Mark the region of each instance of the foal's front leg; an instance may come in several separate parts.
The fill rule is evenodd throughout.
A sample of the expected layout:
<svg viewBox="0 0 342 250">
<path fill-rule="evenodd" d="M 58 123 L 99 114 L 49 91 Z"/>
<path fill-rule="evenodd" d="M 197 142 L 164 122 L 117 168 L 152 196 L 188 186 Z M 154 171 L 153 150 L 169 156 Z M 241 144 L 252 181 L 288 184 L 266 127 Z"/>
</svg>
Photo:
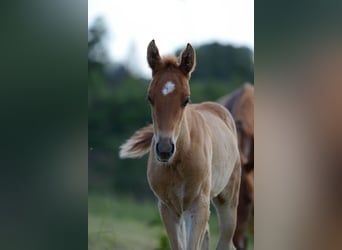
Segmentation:
<svg viewBox="0 0 342 250">
<path fill-rule="evenodd" d="M 183 241 L 184 235 L 181 239 L 178 235 L 184 232 L 180 232 L 180 230 L 182 230 L 180 226 L 180 216 L 179 216 L 171 209 L 167 206 L 161 202 L 159 202 L 159 207 L 161 218 L 162 220 L 168 236 L 171 247 L 172 250 L 185 250 L 185 249 L 183 245 Z"/>
<path fill-rule="evenodd" d="M 205 242 L 203 242 L 204 245 L 202 247 L 202 242 L 204 238 L 205 234 L 208 229 L 207 224 L 209 219 L 210 211 L 210 203 L 209 198 L 203 197 L 197 200 L 193 205 L 190 210 L 191 221 L 190 230 L 187 231 L 190 232 L 188 244 L 187 242 L 187 250 L 197 250 L 204 249 L 208 247 L 209 239 L 209 235 L 206 236 L 208 237 Z"/>
</svg>

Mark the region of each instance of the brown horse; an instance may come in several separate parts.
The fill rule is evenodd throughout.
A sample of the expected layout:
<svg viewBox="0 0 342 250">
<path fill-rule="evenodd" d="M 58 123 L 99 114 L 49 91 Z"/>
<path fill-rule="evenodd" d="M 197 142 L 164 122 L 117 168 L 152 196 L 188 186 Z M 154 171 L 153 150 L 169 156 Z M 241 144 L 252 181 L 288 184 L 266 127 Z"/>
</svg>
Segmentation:
<svg viewBox="0 0 342 250">
<path fill-rule="evenodd" d="M 133 158 L 142 156 L 149 151 L 147 175 L 150 186 L 159 201 L 160 214 L 173 250 L 207 250 L 209 246 L 209 229 L 208 222 L 210 211 L 210 200 L 212 199 L 219 217 L 220 236 L 217 248 L 219 250 L 235 250 L 232 239 L 235 231 L 241 170 L 236 128 L 232 117 L 224 107 L 216 103 L 206 102 L 199 104 L 189 104 L 190 98 L 189 80 L 196 63 L 194 50 L 189 43 L 180 56 L 180 63 L 174 56 L 161 57 L 153 39 L 147 48 L 147 59 L 152 72 L 152 79 L 148 92 L 148 100 L 151 105 L 153 124 L 138 131 L 121 147 L 120 156 L 124 158 Z"/>
<path fill-rule="evenodd" d="M 225 106 L 231 113 L 235 119 L 238 134 L 239 148 L 242 165 L 241 183 L 238 208 L 237 225 L 233 240 L 239 250 L 243 250 L 247 248 L 247 243 L 246 232 L 251 215 L 254 203 L 254 87 L 250 84 L 246 83 L 240 88 L 229 95 L 222 97 L 218 102 Z"/>
</svg>

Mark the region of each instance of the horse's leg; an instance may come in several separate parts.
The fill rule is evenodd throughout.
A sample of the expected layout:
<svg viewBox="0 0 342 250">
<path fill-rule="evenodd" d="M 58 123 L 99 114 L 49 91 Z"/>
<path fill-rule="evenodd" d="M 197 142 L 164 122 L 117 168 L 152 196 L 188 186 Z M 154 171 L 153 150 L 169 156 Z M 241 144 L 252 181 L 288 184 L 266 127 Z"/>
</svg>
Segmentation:
<svg viewBox="0 0 342 250">
<path fill-rule="evenodd" d="M 251 197 L 250 192 L 247 188 L 246 178 L 246 174 L 247 173 L 242 170 L 241 182 L 240 187 L 239 202 L 237 210 L 237 222 L 236 229 L 234 234 L 233 241 L 238 250 L 246 250 L 247 246 L 247 242 L 246 233 L 250 216 L 252 205 L 252 201 Z"/>
<path fill-rule="evenodd" d="M 235 166 L 229 181 L 227 185 L 221 193 L 217 197 L 213 198 L 213 202 L 217 211 L 219 220 L 220 234 L 219 243 L 218 241 L 217 250 L 237 250 L 233 244 L 233 237 L 236 225 L 237 217 L 237 209 L 239 196 L 239 192 L 241 173 L 241 169 L 240 162 L 236 162 Z"/>
<path fill-rule="evenodd" d="M 206 228 L 202 242 L 202 245 L 201 250 L 209 250 L 210 233 L 209 230 L 209 224 L 208 222 Z"/>
<path fill-rule="evenodd" d="M 189 240 L 187 243 L 187 250 L 200 250 L 202 246 L 203 238 L 205 238 L 205 235 L 210 212 L 210 206 L 209 208 L 210 202 L 209 198 L 205 195 L 200 195 L 203 197 L 198 197 L 196 201 L 194 202 L 189 211 L 191 219 L 190 225 L 190 229 L 186 231 L 190 232 L 189 233 Z M 205 240 L 205 241 L 209 241 L 209 239 Z M 206 244 L 204 241 L 204 246 Z"/>
<path fill-rule="evenodd" d="M 159 203 L 159 207 L 161 218 L 165 227 L 169 239 L 170 245 L 172 250 L 185 250 L 184 246 L 183 245 L 183 238 L 185 237 L 179 237 L 179 233 L 180 234 L 184 233 L 181 226 L 181 221 L 179 216 L 175 214 L 173 210 L 168 207 L 164 204 L 160 202 Z"/>
</svg>

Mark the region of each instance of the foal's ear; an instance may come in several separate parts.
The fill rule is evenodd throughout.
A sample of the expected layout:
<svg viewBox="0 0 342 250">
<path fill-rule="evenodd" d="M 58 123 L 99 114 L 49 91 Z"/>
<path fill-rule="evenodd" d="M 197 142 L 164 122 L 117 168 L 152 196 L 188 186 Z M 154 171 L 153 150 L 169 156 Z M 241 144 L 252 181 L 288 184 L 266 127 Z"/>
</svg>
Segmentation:
<svg viewBox="0 0 342 250">
<path fill-rule="evenodd" d="M 149 65 L 152 70 L 152 74 L 154 74 L 159 66 L 161 61 L 161 56 L 160 58 L 159 52 L 154 40 L 152 40 L 149 44 L 147 50 L 147 60 Z"/>
<path fill-rule="evenodd" d="M 179 66 L 180 70 L 187 76 L 189 77 L 191 73 L 194 69 L 196 64 L 196 55 L 195 51 L 189 42 L 186 47 L 181 54 L 181 62 Z"/>
</svg>

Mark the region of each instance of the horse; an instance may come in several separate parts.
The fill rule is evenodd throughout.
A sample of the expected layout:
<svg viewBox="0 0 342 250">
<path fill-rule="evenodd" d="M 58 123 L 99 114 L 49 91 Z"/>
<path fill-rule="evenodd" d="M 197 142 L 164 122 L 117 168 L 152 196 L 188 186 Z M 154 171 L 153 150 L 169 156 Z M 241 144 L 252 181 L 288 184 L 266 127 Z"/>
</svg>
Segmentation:
<svg viewBox="0 0 342 250">
<path fill-rule="evenodd" d="M 247 247 L 247 239 L 246 234 L 253 210 L 254 204 L 254 88 L 250 83 L 245 83 L 238 89 L 229 95 L 227 95 L 219 99 L 218 102 L 227 108 L 232 114 L 236 124 L 238 135 L 239 148 L 242 167 L 240 190 L 236 230 L 234 234 L 233 241 L 239 250 L 245 250 Z"/>
<path fill-rule="evenodd" d="M 241 173 L 241 166 L 238 147 L 237 133 L 234 121 L 228 110 L 218 103 L 206 102 L 195 104 L 190 104 L 190 92 L 189 81 L 196 64 L 196 56 L 195 51 L 189 42 L 180 55 L 179 61 L 175 56 L 167 56 L 161 57 L 153 39 L 147 47 L 147 60 L 152 72 L 152 79 L 148 90 L 147 99 L 151 107 L 152 123 L 139 130 L 121 146 L 119 154 L 121 158 L 133 158 L 140 157 L 149 152 L 147 171 L 147 177 L 149 185 L 158 200 L 160 216 L 167 233 L 170 245 L 172 250 L 209 250 L 209 231 L 210 201 L 212 201 L 218 213 L 220 234 L 217 246 L 217 250 L 236 250 L 232 240 L 236 224 L 237 211 Z"/>
</svg>

